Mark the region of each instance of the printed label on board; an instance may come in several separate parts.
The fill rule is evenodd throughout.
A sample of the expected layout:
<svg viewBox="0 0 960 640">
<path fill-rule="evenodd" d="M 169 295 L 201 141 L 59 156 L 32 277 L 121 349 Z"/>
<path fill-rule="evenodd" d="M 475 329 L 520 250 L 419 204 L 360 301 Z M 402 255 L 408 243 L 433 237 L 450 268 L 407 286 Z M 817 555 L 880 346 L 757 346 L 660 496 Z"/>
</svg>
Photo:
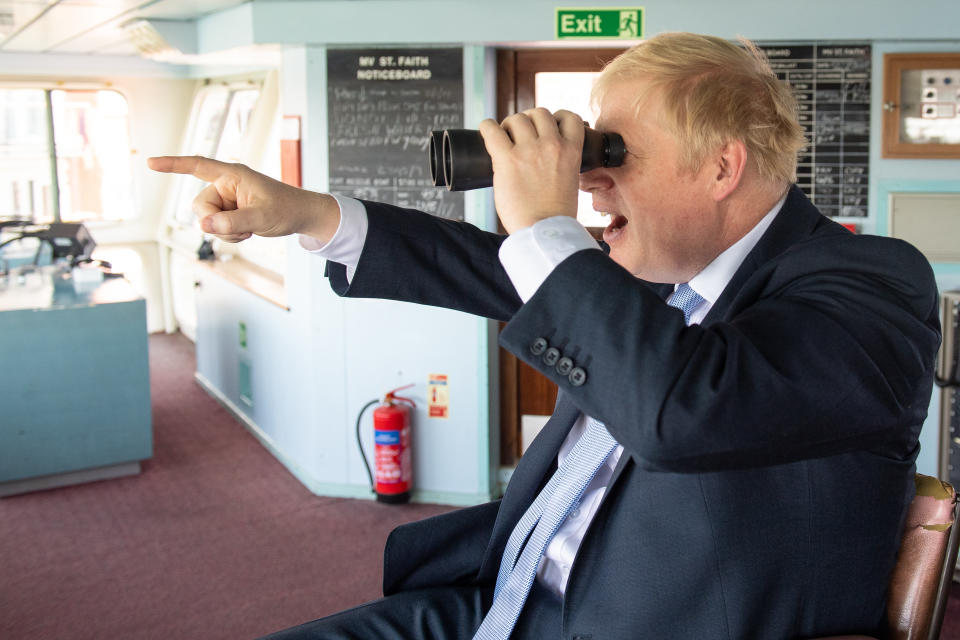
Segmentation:
<svg viewBox="0 0 960 640">
<path fill-rule="evenodd" d="M 448 375 L 430 374 L 427 387 L 428 409 L 428 416 L 432 418 L 449 418 L 449 398 Z"/>
</svg>

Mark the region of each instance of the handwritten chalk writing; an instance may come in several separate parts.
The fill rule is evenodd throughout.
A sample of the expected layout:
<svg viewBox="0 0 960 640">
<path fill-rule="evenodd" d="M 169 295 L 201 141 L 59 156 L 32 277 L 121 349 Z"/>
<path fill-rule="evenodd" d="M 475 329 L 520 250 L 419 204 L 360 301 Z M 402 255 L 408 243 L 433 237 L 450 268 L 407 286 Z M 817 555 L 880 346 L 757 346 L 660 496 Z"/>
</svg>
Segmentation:
<svg viewBox="0 0 960 640">
<path fill-rule="evenodd" d="M 831 216 L 852 215 L 866 215 L 868 210 L 869 157 L 872 50 L 869 44 L 836 44 L 798 43 L 787 46 L 779 45 L 760 47 L 769 59 L 774 73 L 791 87 L 797 104 L 798 119 L 809 145 L 798 155 L 797 186 L 808 195 L 824 214 Z M 838 191 L 842 186 L 857 192 L 845 195 L 851 201 L 842 203 Z"/>
<path fill-rule="evenodd" d="M 328 50 L 328 134 L 330 158 L 329 183 L 331 190 L 347 195 L 421 209 L 435 215 L 463 220 L 463 195 L 434 187 L 427 154 L 430 143 L 429 131 L 463 127 L 463 54 L 461 49 L 375 49 L 359 51 L 355 50 Z"/>
</svg>

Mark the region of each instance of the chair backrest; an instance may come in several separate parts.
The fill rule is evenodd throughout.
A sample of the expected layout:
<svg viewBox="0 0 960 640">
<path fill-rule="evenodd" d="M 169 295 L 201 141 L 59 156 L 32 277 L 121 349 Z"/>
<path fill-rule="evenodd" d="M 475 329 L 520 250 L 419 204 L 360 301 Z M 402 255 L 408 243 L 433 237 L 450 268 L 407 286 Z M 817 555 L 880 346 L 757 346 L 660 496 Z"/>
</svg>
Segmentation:
<svg viewBox="0 0 960 640">
<path fill-rule="evenodd" d="M 956 562 L 960 531 L 957 521 L 960 511 L 957 507 L 957 494 L 950 484 L 933 477 L 916 474 L 916 494 L 908 509 L 901 547 L 891 580 L 888 603 L 888 621 L 890 638 L 900 640 L 935 640 L 939 635 Z"/>
</svg>

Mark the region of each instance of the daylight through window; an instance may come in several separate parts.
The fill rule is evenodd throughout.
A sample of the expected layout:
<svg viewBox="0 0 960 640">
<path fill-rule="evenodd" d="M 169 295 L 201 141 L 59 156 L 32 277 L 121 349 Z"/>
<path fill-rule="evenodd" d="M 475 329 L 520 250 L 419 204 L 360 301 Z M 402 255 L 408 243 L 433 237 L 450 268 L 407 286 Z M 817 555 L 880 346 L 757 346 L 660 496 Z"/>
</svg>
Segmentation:
<svg viewBox="0 0 960 640">
<path fill-rule="evenodd" d="M 0 217 L 30 220 L 39 223 L 62 221 L 124 220 L 137 216 L 132 197 L 132 168 L 128 129 L 128 111 L 126 99 L 118 92 L 110 90 L 93 90 L 0 88 Z"/>
</svg>

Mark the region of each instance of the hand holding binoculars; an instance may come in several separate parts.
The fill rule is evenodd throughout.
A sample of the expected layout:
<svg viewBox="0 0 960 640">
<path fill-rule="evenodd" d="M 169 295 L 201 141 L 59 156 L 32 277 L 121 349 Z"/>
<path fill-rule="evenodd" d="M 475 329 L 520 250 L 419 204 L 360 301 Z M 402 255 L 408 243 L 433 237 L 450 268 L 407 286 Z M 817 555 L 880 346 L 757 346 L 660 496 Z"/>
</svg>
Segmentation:
<svg viewBox="0 0 960 640">
<path fill-rule="evenodd" d="M 445 186 L 452 191 L 462 191 L 492 186 L 493 174 L 491 159 L 487 152 L 481 135 L 478 130 L 448 129 L 441 131 L 431 131 L 429 148 L 431 173 L 435 186 Z M 615 133 L 603 133 L 586 127 L 580 169 L 581 173 L 600 167 L 616 167 L 621 165 L 626 151 L 622 137 Z"/>
</svg>

